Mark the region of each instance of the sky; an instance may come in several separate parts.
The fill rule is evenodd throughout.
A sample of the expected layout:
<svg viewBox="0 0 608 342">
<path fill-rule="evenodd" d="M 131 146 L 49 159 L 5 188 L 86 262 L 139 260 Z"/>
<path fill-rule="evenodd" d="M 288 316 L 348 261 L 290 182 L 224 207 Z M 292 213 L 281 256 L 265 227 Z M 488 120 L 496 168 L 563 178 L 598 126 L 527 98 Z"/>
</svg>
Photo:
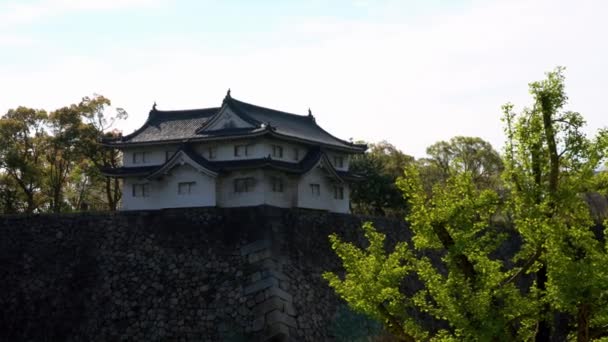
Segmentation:
<svg viewBox="0 0 608 342">
<path fill-rule="evenodd" d="M 160 109 L 182 109 L 220 106 L 228 88 L 235 99 L 304 116 L 310 107 L 319 125 L 340 138 L 375 142 L 386 140 L 408 154 L 423 158 L 427 146 L 458 135 L 479 136 L 501 150 L 504 141 L 500 105 L 511 101 L 519 109 L 531 104 L 527 83 L 540 79 L 557 66 L 566 66 L 566 87 L 570 100 L 566 109 L 578 111 L 587 119 L 589 135 L 608 124 L 608 115 L 604 101 L 608 91 L 608 0 L 511 0 L 505 1 L 439 0 L 314 0 L 302 1 L 272 0 L 202 0 L 194 1 L 144 0 L 0 0 L 0 114 L 17 105 L 52 110 L 79 101 L 82 97 L 100 93 L 130 114 L 115 126 L 126 134 L 142 125 L 155 101 Z"/>
</svg>

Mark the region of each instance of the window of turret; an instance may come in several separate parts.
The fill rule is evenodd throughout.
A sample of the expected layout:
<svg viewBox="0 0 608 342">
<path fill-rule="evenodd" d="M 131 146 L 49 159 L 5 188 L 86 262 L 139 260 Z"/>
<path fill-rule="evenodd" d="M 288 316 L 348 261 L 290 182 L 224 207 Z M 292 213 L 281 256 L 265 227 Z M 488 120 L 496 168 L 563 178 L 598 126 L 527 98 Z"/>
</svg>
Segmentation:
<svg viewBox="0 0 608 342">
<path fill-rule="evenodd" d="M 312 196 L 320 196 L 320 185 L 318 184 L 310 184 L 311 192 Z"/>
<path fill-rule="evenodd" d="M 194 192 L 195 182 L 182 182 L 178 183 L 178 194 L 181 195 L 189 195 L 193 193 Z"/>
<path fill-rule="evenodd" d="M 249 192 L 253 191 L 254 184 L 254 180 L 251 176 L 247 178 L 240 178 L 234 179 L 234 192 L 237 193 L 242 193 Z"/>
<path fill-rule="evenodd" d="M 235 145 L 234 148 L 234 156 L 248 156 L 249 154 L 249 145 L 243 144 L 239 145 Z"/>
<path fill-rule="evenodd" d="M 132 156 L 132 160 L 133 164 L 142 164 L 146 163 L 147 152 L 134 152 Z"/>
<path fill-rule="evenodd" d="M 279 177 L 271 177 L 271 181 L 272 191 L 275 192 L 283 192 L 284 186 L 283 180 Z"/>
<path fill-rule="evenodd" d="M 338 200 L 342 200 L 344 197 L 344 188 L 341 186 L 334 186 L 334 198 Z"/>
<path fill-rule="evenodd" d="M 208 150 L 208 159 L 215 159 L 217 156 L 217 147 L 209 147 Z"/>
<path fill-rule="evenodd" d="M 342 168 L 344 163 L 344 159 L 343 156 L 334 156 L 334 166 L 338 168 Z"/>
<path fill-rule="evenodd" d="M 145 183 L 141 184 L 133 184 L 132 187 L 132 196 L 135 197 L 148 197 L 149 195 L 149 184 Z"/>
<path fill-rule="evenodd" d="M 272 145 L 272 157 L 278 158 L 282 158 L 283 156 L 283 147 L 279 145 Z"/>
</svg>

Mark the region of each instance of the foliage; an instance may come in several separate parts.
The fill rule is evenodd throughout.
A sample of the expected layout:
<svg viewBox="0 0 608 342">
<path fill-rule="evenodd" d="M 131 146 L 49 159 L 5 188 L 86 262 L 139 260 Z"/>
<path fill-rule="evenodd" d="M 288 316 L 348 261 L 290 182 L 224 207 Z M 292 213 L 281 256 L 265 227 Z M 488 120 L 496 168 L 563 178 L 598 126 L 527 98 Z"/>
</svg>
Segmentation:
<svg viewBox="0 0 608 342">
<path fill-rule="evenodd" d="M 405 177 L 399 181 L 400 188 L 408 193 L 411 206 L 409 218 L 414 237 L 411 243 L 399 242 L 391 253 L 387 254 L 384 248 L 385 236 L 377 231 L 368 223 L 363 226 L 366 238 L 370 241 L 369 248 L 363 249 L 342 241 L 335 235 L 330 236 L 331 245 L 343 262 L 346 273 L 344 280 L 331 273 L 323 274 L 332 288 L 356 310 L 368 314 L 384 323 L 391 332 L 408 341 L 429 340 L 511 340 L 531 335 L 531 326 L 526 317 L 535 311 L 535 305 L 528 305 L 530 300 L 516 289 L 514 283 L 504 283 L 508 276 L 501 261 L 488 257 L 505 237 L 490 226 L 490 220 L 499 202 L 496 193 L 490 190 L 478 190 L 474 184 L 470 174 L 466 173 L 449 178 L 445 186 L 436 186 L 431 197 L 427 196 L 416 168 L 412 166 L 407 169 Z M 417 279 L 424 285 L 422 289 L 407 297 L 402 290 L 404 281 Z M 448 328 L 439 328 L 423 316 L 429 315 L 439 322 L 447 322 Z M 498 303 L 510 303 L 503 306 Z"/>
<path fill-rule="evenodd" d="M 596 171 L 607 154 L 608 142 L 608 132 L 604 130 L 589 140 L 582 131 L 585 122 L 580 113 L 562 110 L 568 99 L 565 93 L 563 68 L 558 68 L 547 74 L 547 80 L 530 83 L 530 91 L 535 101 L 532 108 L 526 108 L 519 114 L 515 114 L 511 103 L 504 106 L 507 140 L 505 162 L 506 170 L 505 175 L 506 185 L 511 192 L 509 207 L 515 227 L 523 240 L 522 249 L 517 258 L 529 264 L 533 263 L 543 310 L 539 319 L 539 335 L 545 337 L 550 335 L 549 316 L 556 312 L 564 312 L 576 317 L 576 336 L 579 341 L 587 341 L 594 333 L 599 335 L 607 333 L 608 321 L 608 247 L 605 241 L 598 239 L 592 228 L 594 224 L 588 207 L 582 195 L 589 187 Z"/>
<path fill-rule="evenodd" d="M 608 170 L 602 170 L 597 172 L 591 181 L 592 181 L 591 186 L 589 190 L 592 191 L 597 192 L 604 196 L 608 198 Z"/>
<path fill-rule="evenodd" d="M 122 195 L 119 182 L 117 178 L 111 179 L 100 174 L 100 169 L 105 168 L 118 168 L 121 158 L 120 150 L 109 148 L 101 148 L 98 142 L 103 137 L 109 138 L 117 136 L 119 132 L 111 130 L 116 121 L 126 119 L 128 115 L 124 109 L 120 108 L 116 108 L 116 113 L 112 116 L 107 115 L 106 107 L 111 105 L 110 100 L 102 96 L 98 95 L 92 98 L 86 97 L 79 103 L 78 107 L 86 123 L 84 129 L 81 133 L 82 141 L 80 145 L 81 153 L 87 157 L 91 164 L 88 168 L 88 175 L 94 183 L 98 184 L 102 183 L 105 200 L 110 210 L 117 210 L 119 201 Z"/>
<path fill-rule="evenodd" d="M 403 168 L 414 161 L 414 158 L 405 154 L 386 141 L 375 144 L 369 144 L 369 150 L 363 155 L 353 157 L 350 167 L 351 171 L 364 177 L 365 182 L 359 182 L 352 185 L 351 199 L 352 209 L 353 213 L 381 216 L 385 216 L 402 217 L 405 213 L 406 202 L 403 198 L 403 196 L 395 184 L 397 178 L 401 176 Z"/>
<path fill-rule="evenodd" d="M 13 182 L 5 181 L 5 187 L 12 184 L 17 186 L 25 201 L 24 207 L 26 212 L 32 212 L 40 207 L 39 199 L 43 184 L 43 171 L 40 167 L 45 152 L 44 142 L 47 137 L 44 127 L 48 114 L 43 110 L 39 110 L 23 107 L 7 111 L 0 121 L 0 168 L 7 177 L 11 178 Z M 13 190 L 2 192 L 13 197 Z"/>
<path fill-rule="evenodd" d="M 440 182 L 443 183 L 452 175 L 464 172 L 469 172 L 475 184 L 483 189 L 490 188 L 496 189 L 499 184 L 500 176 L 503 166 L 501 158 L 497 151 L 495 151 L 489 142 L 477 137 L 456 136 L 447 141 L 440 141 L 428 147 L 426 151 L 429 157 L 418 160 L 421 176 L 427 193 L 430 193 L 433 185 Z"/>
<path fill-rule="evenodd" d="M 115 150 L 103 148 L 98 142 L 102 136 L 117 133 L 107 132 L 115 121 L 126 117 L 126 112 L 119 108 L 114 116 L 108 116 L 105 110 L 110 104 L 109 100 L 99 95 L 83 98 L 81 102 L 60 108 L 47 114 L 46 111 L 22 107 L 10 110 L 0 118 L 0 198 L 1 210 L 6 213 L 21 212 L 66 211 L 107 208 L 115 211 L 120 197 L 119 181 L 107 179 L 100 174 L 99 168 L 106 166 L 117 166 L 121 155 Z"/>
<path fill-rule="evenodd" d="M 414 235 L 411 242 L 398 242 L 392 252 L 386 253 L 384 246 L 385 236 L 368 224 L 362 226 L 370 246 L 363 249 L 330 235 L 332 247 L 343 262 L 345 273 L 343 279 L 333 272 L 324 274 L 330 285 L 354 309 L 379 320 L 403 340 L 481 341 L 556 340 L 552 319 L 556 313 L 569 314 L 572 319 L 569 338 L 586 341 L 608 335 L 608 245 L 599 232 L 593 230 L 594 224 L 583 195 L 593 185 L 595 171 L 608 153 L 608 133 L 604 130 L 590 140 L 582 132 L 584 121 L 579 113 L 562 110 L 567 100 L 564 90 L 563 68 L 557 68 L 542 81 L 529 84 L 535 104 L 516 115 L 511 104 L 503 106 L 507 140 L 504 159 L 503 201 L 492 187 L 479 186 L 479 169 L 474 167 L 453 167 L 445 181 L 437 182 L 429 192 L 420 176 L 420 166 L 409 166 L 398 184 L 410 203 L 409 221 Z M 504 255 L 501 245 L 518 241 L 519 250 L 513 255 Z M 433 153 L 441 160 L 448 160 L 446 144 L 439 144 Z M 498 212 L 509 218 L 506 228 L 499 228 L 494 219 Z"/>
</svg>

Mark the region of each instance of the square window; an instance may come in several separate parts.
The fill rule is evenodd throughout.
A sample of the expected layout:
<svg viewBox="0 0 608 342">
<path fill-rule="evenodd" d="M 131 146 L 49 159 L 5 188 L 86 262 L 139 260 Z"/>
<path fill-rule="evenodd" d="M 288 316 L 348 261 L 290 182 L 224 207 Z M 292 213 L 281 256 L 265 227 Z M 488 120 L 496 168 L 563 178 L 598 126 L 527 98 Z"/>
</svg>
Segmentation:
<svg viewBox="0 0 608 342">
<path fill-rule="evenodd" d="M 344 188 L 341 186 L 334 186 L 334 198 L 340 200 L 342 200 L 344 197 Z"/>
<path fill-rule="evenodd" d="M 208 150 L 208 159 L 216 159 L 217 155 L 217 148 L 215 147 L 209 147 Z"/>
<path fill-rule="evenodd" d="M 193 182 L 181 182 L 179 183 L 178 184 L 178 194 L 181 195 L 189 195 L 193 193 L 195 184 L 197 183 Z"/>
<path fill-rule="evenodd" d="M 254 179 L 250 177 L 248 178 L 238 178 L 234 180 L 234 192 L 236 193 L 240 193 L 251 192 L 253 189 L 254 183 Z"/>
<path fill-rule="evenodd" d="M 133 152 L 133 158 L 132 160 L 133 164 L 142 164 L 146 163 L 146 152 Z"/>
<path fill-rule="evenodd" d="M 235 145 L 234 148 L 234 156 L 248 156 L 249 154 L 249 145 L 242 144 L 240 145 Z"/>
<path fill-rule="evenodd" d="M 279 145 L 272 145 L 272 156 L 276 158 L 282 158 L 283 156 L 283 147 Z"/>
<path fill-rule="evenodd" d="M 318 184 L 310 184 L 311 192 L 312 196 L 316 196 L 316 197 L 320 196 L 320 185 Z"/>
<path fill-rule="evenodd" d="M 284 189 L 284 184 L 282 179 L 278 177 L 271 177 L 271 181 L 272 189 L 273 192 L 280 192 L 282 193 Z"/>
<path fill-rule="evenodd" d="M 132 187 L 132 196 L 135 197 L 148 197 L 149 195 L 149 184 L 145 183 L 141 184 L 133 184 Z"/>
</svg>

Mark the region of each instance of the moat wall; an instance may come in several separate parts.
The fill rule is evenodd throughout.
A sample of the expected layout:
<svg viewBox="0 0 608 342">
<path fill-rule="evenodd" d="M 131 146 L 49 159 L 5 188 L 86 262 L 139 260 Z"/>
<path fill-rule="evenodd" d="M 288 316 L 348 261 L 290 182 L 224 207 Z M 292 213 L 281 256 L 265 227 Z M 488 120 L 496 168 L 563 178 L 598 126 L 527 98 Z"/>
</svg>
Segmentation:
<svg viewBox="0 0 608 342">
<path fill-rule="evenodd" d="M 335 339 L 342 304 L 320 275 L 326 270 L 341 270 L 340 261 L 329 247 L 328 235 L 334 231 L 346 239 L 364 244 L 360 223 L 370 219 L 349 215 L 262 206 L 230 209 L 200 208 L 126 212 L 0 217 L 0 341 L 112 340 L 169 341 L 323 341 Z M 392 238 L 403 240 L 410 237 L 403 221 L 373 218 L 376 226 Z"/>
</svg>

